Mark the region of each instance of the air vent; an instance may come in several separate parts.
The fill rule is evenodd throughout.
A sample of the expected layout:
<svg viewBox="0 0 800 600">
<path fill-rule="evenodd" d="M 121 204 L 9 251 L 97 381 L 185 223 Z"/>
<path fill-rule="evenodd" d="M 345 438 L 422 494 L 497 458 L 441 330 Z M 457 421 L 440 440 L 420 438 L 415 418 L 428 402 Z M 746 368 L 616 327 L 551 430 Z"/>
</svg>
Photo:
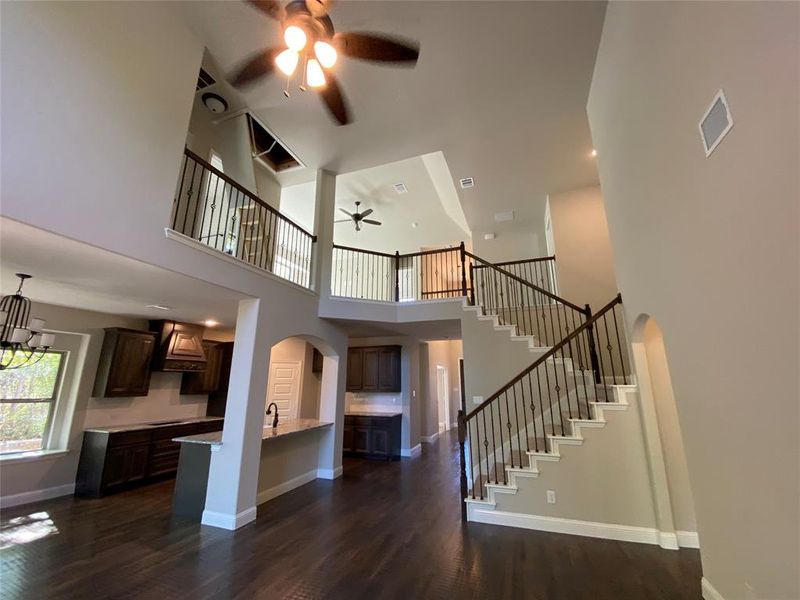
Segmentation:
<svg viewBox="0 0 800 600">
<path fill-rule="evenodd" d="M 494 219 L 497 223 L 502 222 L 512 221 L 514 218 L 514 211 L 508 211 L 506 212 L 499 212 L 494 215 Z"/>
<path fill-rule="evenodd" d="M 408 192 L 406 185 L 403 183 L 394 183 L 393 187 L 396 193 L 400 194 L 404 194 Z"/>
<path fill-rule="evenodd" d="M 279 173 L 294 168 L 303 166 L 295 156 L 287 149 L 258 121 L 251 115 L 247 113 L 248 124 L 250 133 L 252 157 L 259 160 L 274 172 Z"/>
<path fill-rule="evenodd" d="M 201 68 L 199 72 L 198 78 L 196 86 L 196 92 L 210 86 L 216 83 L 215 79 L 207 72 Z"/>
<path fill-rule="evenodd" d="M 733 126 L 732 116 L 726 99 L 723 90 L 720 90 L 705 113 L 699 124 L 700 133 L 704 147 L 705 153 L 707 157 L 712 153 Z"/>
<path fill-rule="evenodd" d="M 464 178 L 460 179 L 460 185 L 462 189 L 465 189 L 474 187 L 474 179 L 471 177 L 467 177 L 469 178 Z"/>
</svg>

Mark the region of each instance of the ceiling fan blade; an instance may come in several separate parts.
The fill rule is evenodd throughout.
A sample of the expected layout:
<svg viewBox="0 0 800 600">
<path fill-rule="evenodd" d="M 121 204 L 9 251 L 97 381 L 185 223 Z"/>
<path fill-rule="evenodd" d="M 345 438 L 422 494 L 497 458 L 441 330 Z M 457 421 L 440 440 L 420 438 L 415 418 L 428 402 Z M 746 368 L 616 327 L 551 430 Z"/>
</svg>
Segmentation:
<svg viewBox="0 0 800 600">
<path fill-rule="evenodd" d="M 285 16 L 285 11 L 281 3 L 276 0 L 248 0 L 249 4 L 258 10 L 272 18 L 281 22 Z"/>
<path fill-rule="evenodd" d="M 338 220 L 335 220 L 334 223 L 347 223 L 352 222 L 352 219 L 342 219 Z"/>
<path fill-rule="evenodd" d="M 229 83 L 238 89 L 251 83 L 256 79 L 268 76 L 272 73 L 275 67 L 274 59 L 281 50 L 280 48 L 270 48 L 258 52 L 247 59 L 229 79 Z"/>
<path fill-rule="evenodd" d="M 370 219 L 363 219 L 363 222 L 368 223 L 374 225 L 382 225 L 382 223 L 378 221 Z"/>
<path fill-rule="evenodd" d="M 324 88 L 321 89 L 320 95 L 327 109 L 340 125 L 346 125 L 351 122 L 348 105 L 339 87 L 337 79 L 328 71 L 326 75 L 327 82 Z"/>
<path fill-rule="evenodd" d="M 361 32 L 345 32 L 334 35 L 334 44 L 340 52 L 349 57 L 358 59 L 381 62 L 411 63 L 411 67 L 417 62 L 419 55 L 419 44 L 415 42 L 381 34 Z"/>
<path fill-rule="evenodd" d="M 353 214 L 349 212 L 342 208 L 339 208 L 340 211 L 352 218 Z"/>
<path fill-rule="evenodd" d="M 375 211 L 372 209 L 367 209 L 359 216 L 363 217 L 361 218 L 366 217 L 373 213 Z"/>
</svg>

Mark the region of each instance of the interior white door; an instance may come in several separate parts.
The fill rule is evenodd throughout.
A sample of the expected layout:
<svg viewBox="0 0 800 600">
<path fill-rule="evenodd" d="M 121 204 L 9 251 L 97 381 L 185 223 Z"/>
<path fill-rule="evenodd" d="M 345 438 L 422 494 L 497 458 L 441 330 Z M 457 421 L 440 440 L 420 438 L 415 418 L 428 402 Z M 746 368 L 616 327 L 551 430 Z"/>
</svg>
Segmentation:
<svg viewBox="0 0 800 600">
<path fill-rule="evenodd" d="M 439 415 L 439 432 L 450 429 L 448 377 L 447 369 L 443 366 L 437 365 L 437 384 Z"/>
<path fill-rule="evenodd" d="M 297 418 L 299 403 L 300 382 L 302 369 L 302 361 L 275 361 L 270 364 L 267 404 L 275 402 L 278 407 L 278 411 L 281 418 Z M 271 417 L 267 417 L 268 422 Z"/>
</svg>

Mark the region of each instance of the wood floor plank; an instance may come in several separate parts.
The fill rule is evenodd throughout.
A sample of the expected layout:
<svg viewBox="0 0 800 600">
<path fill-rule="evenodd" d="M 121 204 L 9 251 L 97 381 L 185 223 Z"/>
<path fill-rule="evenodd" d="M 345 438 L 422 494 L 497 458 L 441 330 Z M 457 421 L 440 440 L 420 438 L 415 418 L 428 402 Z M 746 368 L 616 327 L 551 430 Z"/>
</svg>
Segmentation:
<svg viewBox="0 0 800 600">
<path fill-rule="evenodd" d="M 233 533 L 171 516 L 172 481 L 100 499 L 62 498 L 4 510 L 0 518 L 5 547 L 0 553 L 0 597 L 8 600 L 136 598 L 152 599 L 390 599 L 663 600 L 699 600 L 700 558 L 697 550 L 668 551 L 652 546 L 460 522 L 458 458 L 454 432 L 423 448 L 422 457 L 396 462 L 345 460 L 343 477 L 334 481 L 317 480 L 260 506 L 257 521 Z M 43 524 L 32 534 L 20 521 L 31 514 Z M 47 532 L 51 534 L 24 543 L 18 538 Z"/>
</svg>

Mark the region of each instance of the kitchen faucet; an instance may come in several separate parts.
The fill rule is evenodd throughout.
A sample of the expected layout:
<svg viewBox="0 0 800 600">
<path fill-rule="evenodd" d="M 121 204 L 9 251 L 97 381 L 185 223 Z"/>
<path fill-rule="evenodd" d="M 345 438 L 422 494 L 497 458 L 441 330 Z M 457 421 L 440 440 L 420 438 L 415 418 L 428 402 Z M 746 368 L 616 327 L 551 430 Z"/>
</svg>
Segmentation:
<svg viewBox="0 0 800 600">
<path fill-rule="evenodd" d="M 271 412 L 273 405 L 275 408 L 275 412 L 272 424 L 272 428 L 276 428 L 279 420 L 278 409 L 276 402 L 272 402 L 267 406 L 266 415 L 270 415 L 273 413 Z"/>
</svg>

